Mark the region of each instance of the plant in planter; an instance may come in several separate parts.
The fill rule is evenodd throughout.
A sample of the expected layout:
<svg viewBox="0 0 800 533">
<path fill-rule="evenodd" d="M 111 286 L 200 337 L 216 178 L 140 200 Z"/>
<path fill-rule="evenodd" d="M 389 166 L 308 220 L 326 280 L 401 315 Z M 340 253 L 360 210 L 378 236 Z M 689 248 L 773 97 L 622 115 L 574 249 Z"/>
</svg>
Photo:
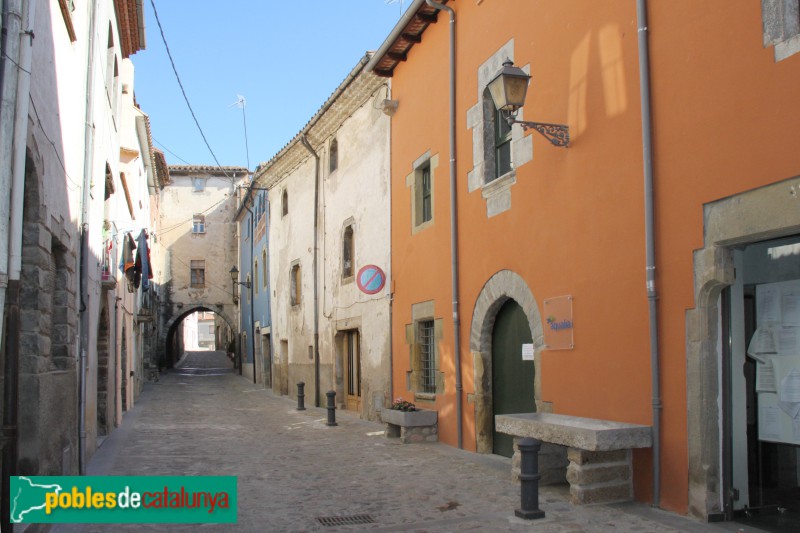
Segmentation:
<svg viewBox="0 0 800 533">
<path fill-rule="evenodd" d="M 407 412 L 416 411 L 417 409 L 414 403 L 402 399 L 402 398 L 396 398 L 388 409 Z"/>
</svg>

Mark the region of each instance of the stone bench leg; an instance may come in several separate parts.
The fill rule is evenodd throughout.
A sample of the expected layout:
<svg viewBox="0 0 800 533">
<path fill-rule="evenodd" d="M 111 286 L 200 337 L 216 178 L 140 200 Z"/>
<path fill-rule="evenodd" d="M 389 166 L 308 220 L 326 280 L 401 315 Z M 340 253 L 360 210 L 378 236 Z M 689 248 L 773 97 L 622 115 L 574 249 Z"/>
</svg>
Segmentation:
<svg viewBox="0 0 800 533">
<path fill-rule="evenodd" d="M 397 425 L 388 423 L 387 422 L 386 427 L 385 434 L 387 438 L 400 438 L 401 434 L 401 427 Z"/>
<path fill-rule="evenodd" d="M 567 455 L 569 463 L 567 470 L 567 480 L 570 484 L 571 503 L 576 504 L 610 503 L 633 500 L 632 476 L 632 455 L 630 450 L 598 451 L 587 451 L 569 447 Z"/>
<path fill-rule="evenodd" d="M 401 426 L 401 442 L 405 444 L 429 442 L 438 442 L 438 430 L 437 426 Z"/>
</svg>

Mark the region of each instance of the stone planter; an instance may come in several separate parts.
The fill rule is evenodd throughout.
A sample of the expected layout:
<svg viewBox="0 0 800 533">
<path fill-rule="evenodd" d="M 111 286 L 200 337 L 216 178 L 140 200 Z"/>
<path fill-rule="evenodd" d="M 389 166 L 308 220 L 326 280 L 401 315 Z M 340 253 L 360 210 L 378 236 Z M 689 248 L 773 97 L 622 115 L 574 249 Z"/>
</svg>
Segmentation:
<svg viewBox="0 0 800 533">
<path fill-rule="evenodd" d="M 438 442 L 438 412 L 430 410 L 404 411 L 385 409 L 381 412 L 381 419 L 386 425 L 386 436 L 389 438 L 400 438 L 402 443 L 406 444 L 411 443 L 434 442 Z"/>
</svg>

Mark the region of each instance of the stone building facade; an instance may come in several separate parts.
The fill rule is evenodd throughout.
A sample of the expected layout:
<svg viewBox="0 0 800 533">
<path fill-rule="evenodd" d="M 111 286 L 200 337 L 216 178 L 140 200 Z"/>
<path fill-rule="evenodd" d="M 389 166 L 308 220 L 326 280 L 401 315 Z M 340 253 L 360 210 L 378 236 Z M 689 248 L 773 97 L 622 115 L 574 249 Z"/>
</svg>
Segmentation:
<svg viewBox="0 0 800 533">
<path fill-rule="evenodd" d="M 365 56 L 310 121 L 277 155 L 257 168 L 254 180 L 258 187 L 269 188 L 269 263 L 273 356 L 273 390 L 295 396 L 297 382 L 305 382 L 306 401 L 323 404 L 326 391 L 336 391 L 338 405 L 373 420 L 390 399 L 388 334 L 390 306 L 390 289 L 383 284 L 368 293 L 358 289 L 358 270 L 371 264 L 386 273 L 389 268 L 389 177 L 388 138 L 390 118 L 383 110 L 391 109 L 389 83 L 363 70 L 370 56 Z"/>
<path fill-rule="evenodd" d="M 163 324 L 159 337 L 160 353 L 164 355 L 159 366 L 172 366 L 181 358 L 180 325 L 183 318 L 196 311 L 214 312 L 222 318 L 231 330 L 238 330 L 238 310 L 233 300 L 230 268 L 238 262 L 235 217 L 237 207 L 236 190 L 249 176 L 248 169 L 239 167 L 185 166 L 169 166 L 169 183 L 160 192 L 160 214 L 158 241 L 165 252 L 157 268 L 163 272 L 163 289 L 159 303 Z"/>
<path fill-rule="evenodd" d="M 149 227 L 149 185 L 157 181 L 146 117 L 133 102 L 133 71 L 129 56 L 144 48 L 143 13 L 135 4 L 107 0 L 72 6 L 71 2 L 3 2 L 4 43 L 0 157 L 0 212 L 8 215 L 0 223 L 0 305 L 2 309 L 3 387 L 16 401 L 2 407 L 16 423 L 16 437 L 4 441 L 3 487 L 8 487 L 7 475 L 79 475 L 96 449 L 98 437 L 112 430 L 121 419 L 120 310 L 117 304 L 118 268 L 108 260 L 116 223 L 128 223 L 136 217 L 141 227 Z M 127 310 L 136 315 L 140 302 L 133 300 Z M 7 495 L 2 513 L 7 517 Z"/>
</svg>

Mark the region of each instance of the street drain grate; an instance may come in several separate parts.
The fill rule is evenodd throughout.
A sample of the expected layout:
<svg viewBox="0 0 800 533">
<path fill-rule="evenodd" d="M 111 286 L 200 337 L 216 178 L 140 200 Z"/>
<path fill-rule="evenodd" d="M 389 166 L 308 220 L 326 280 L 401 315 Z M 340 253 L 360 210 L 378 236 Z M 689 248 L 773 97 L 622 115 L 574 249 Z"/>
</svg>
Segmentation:
<svg viewBox="0 0 800 533">
<path fill-rule="evenodd" d="M 358 525 L 361 524 L 370 524 L 375 523 L 374 519 L 369 515 L 353 515 L 349 516 L 340 516 L 320 517 L 316 517 L 317 521 L 324 526 Z"/>
</svg>

